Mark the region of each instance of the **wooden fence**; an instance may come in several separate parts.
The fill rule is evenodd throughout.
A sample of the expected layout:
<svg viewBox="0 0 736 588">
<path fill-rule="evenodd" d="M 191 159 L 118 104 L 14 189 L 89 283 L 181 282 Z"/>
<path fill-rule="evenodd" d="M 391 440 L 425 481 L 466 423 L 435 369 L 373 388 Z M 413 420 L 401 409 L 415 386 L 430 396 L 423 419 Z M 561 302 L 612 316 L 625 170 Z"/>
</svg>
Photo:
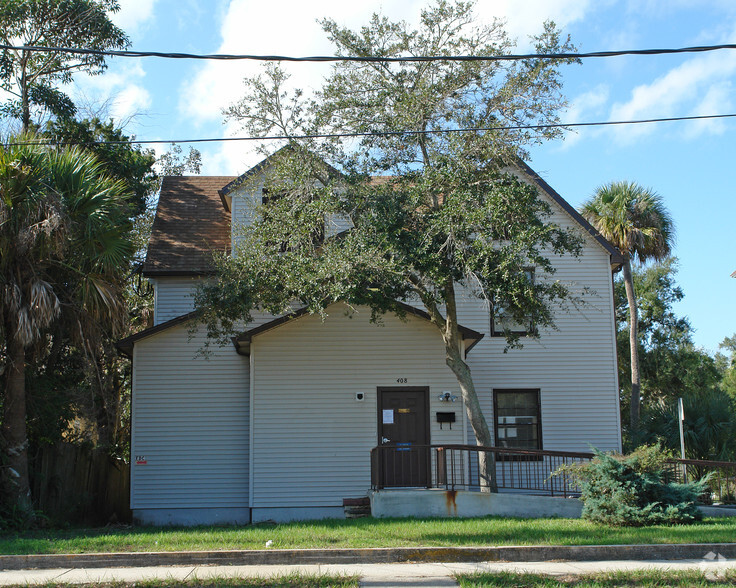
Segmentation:
<svg viewBox="0 0 736 588">
<path fill-rule="evenodd" d="M 128 522 L 132 519 L 129 505 L 130 483 L 130 466 L 121 460 L 110 457 L 104 450 L 64 443 L 51 446 L 44 446 L 34 457 L 31 464 L 32 492 L 37 508 L 53 520 L 82 524 L 99 525 L 111 522 Z"/>
</svg>

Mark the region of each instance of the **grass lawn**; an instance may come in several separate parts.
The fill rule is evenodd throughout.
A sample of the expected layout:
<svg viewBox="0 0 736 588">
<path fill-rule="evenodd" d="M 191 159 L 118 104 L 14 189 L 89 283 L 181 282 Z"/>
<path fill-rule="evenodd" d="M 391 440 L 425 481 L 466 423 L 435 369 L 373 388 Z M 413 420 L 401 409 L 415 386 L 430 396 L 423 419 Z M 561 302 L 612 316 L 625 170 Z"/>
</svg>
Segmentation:
<svg viewBox="0 0 736 588">
<path fill-rule="evenodd" d="M 717 575 L 706 575 L 699 571 L 643 571 L 604 573 L 580 576 L 554 577 L 534 574 L 500 573 L 482 573 L 456 576 L 462 588 L 511 587 L 546 588 L 606 588 L 635 586 L 640 587 L 696 587 L 727 586 L 736 587 L 736 572 L 732 570 L 725 570 Z"/>
<path fill-rule="evenodd" d="M 40 530 L 15 534 L 11 533 L 0 537 L 0 554 L 84 553 L 89 552 L 266 549 L 266 542 L 272 540 L 271 549 L 304 548 L 341 548 L 419 546 L 566 545 L 658 543 L 715 543 L 736 541 L 736 518 L 711 518 L 691 525 L 659 526 L 640 528 L 621 528 L 604 526 L 578 519 L 523 519 L 486 517 L 471 519 L 374 519 L 332 520 L 230 527 L 173 528 L 169 527 L 111 527 L 91 529 Z"/>
</svg>

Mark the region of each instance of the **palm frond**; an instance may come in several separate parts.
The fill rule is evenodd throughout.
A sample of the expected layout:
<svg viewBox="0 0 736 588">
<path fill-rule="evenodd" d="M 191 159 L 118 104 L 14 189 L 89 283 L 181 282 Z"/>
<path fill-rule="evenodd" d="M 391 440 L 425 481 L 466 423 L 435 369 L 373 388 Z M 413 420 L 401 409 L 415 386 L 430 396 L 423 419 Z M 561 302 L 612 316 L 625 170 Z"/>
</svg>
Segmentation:
<svg viewBox="0 0 736 588">
<path fill-rule="evenodd" d="M 643 263 L 651 259 L 661 260 L 669 255 L 674 244 L 675 236 L 674 223 L 664 204 L 663 198 L 657 193 L 634 182 L 623 181 L 609 183 L 598 188 L 594 196 L 581 206 L 581 214 L 613 245 L 624 255 L 632 259 L 637 259 Z"/>
</svg>

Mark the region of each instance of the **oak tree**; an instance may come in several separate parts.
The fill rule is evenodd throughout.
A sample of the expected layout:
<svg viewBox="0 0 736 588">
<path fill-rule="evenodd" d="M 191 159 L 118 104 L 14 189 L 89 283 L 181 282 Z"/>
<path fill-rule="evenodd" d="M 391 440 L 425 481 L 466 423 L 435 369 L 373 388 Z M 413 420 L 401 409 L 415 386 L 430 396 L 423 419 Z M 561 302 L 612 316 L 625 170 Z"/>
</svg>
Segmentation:
<svg viewBox="0 0 736 588">
<path fill-rule="evenodd" d="M 534 318 L 536 336 L 554 324 L 554 308 L 570 300 L 571 290 L 553 278 L 555 256 L 580 253 L 580 236 L 553 223 L 549 204 L 513 171 L 528 145 L 560 135 L 560 128 L 544 126 L 511 130 L 507 127 L 557 124 L 559 112 L 566 103 L 561 93 L 560 65 L 571 60 L 440 60 L 388 61 L 397 58 L 508 55 L 515 46 L 498 19 L 485 26 L 475 22 L 472 3 L 439 1 L 422 11 L 418 29 L 377 15 L 356 32 L 327 19 L 321 22 L 338 55 L 380 60 L 338 62 L 322 87 L 310 98 L 288 90 L 288 76 L 280 67 L 267 67 L 265 74 L 246 80 L 246 97 L 225 112 L 254 136 L 280 135 L 289 137 L 287 145 L 274 156 L 266 189 L 280 197 L 267 199 L 257 222 L 241 229 L 233 256 L 219 258 L 217 279 L 202 285 L 195 299 L 211 338 L 224 338 L 257 308 L 279 314 L 296 300 L 314 314 L 336 301 L 369 306 L 376 320 L 386 311 L 404 315 L 400 301 L 409 301 L 426 310 L 444 342 L 447 364 L 456 376 L 478 445 L 494 445 L 462 350 L 458 316 L 459 297 L 469 295 L 503 308 L 507 318 L 520 322 Z M 574 50 L 551 22 L 531 41 L 537 53 L 560 53 Z M 495 489 L 495 471 L 491 457 L 481 453 L 482 486 Z M 518 335 L 506 330 L 509 345 L 519 345 Z M 535 267 L 535 280 L 529 280 L 528 267 Z"/>
</svg>

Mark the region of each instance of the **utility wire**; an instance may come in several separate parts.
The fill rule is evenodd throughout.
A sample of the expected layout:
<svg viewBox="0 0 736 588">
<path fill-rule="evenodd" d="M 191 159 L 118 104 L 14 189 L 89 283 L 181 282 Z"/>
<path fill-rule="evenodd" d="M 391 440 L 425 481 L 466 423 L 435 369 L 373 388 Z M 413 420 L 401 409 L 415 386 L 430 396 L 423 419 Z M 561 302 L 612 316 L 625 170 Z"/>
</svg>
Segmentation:
<svg viewBox="0 0 736 588">
<path fill-rule="evenodd" d="M 31 146 L 98 145 L 139 144 L 160 144 L 203 143 L 242 141 L 288 140 L 303 139 L 352 138 L 374 136 L 392 136 L 430 134 L 439 134 L 494 131 L 563 128 L 623 125 L 713 119 L 736 118 L 736 113 L 726 114 L 700 115 L 679 117 L 657 118 L 633 120 L 566 123 L 531 125 L 523 125 L 427 130 L 423 131 L 407 130 L 374 132 L 334 133 L 295 135 L 276 135 L 260 137 L 235 137 L 159 140 L 141 140 L 133 139 L 129 140 L 76 142 L 68 141 L 42 141 L 12 142 L 4 145 L 9 146 Z"/>
<path fill-rule="evenodd" d="M 0 44 L 0 50 L 39 52 L 53 52 L 89 55 L 124 57 L 153 57 L 171 59 L 217 60 L 231 61 L 238 60 L 292 62 L 421 62 L 444 61 L 462 62 L 467 61 L 513 61 L 531 59 L 543 59 L 556 60 L 612 57 L 630 55 L 655 55 L 689 53 L 698 53 L 730 49 L 736 49 L 736 44 L 725 44 L 675 48 L 626 50 L 577 53 L 517 54 L 485 56 L 470 55 L 450 56 L 413 56 L 391 57 L 365 56 L 310 56 L 302 57 L 271 55 L 227 54 L 200 54 L 165 52 L 118 50 L 103 50 L 62 47 L 16 46 Z"/>
</svg>

